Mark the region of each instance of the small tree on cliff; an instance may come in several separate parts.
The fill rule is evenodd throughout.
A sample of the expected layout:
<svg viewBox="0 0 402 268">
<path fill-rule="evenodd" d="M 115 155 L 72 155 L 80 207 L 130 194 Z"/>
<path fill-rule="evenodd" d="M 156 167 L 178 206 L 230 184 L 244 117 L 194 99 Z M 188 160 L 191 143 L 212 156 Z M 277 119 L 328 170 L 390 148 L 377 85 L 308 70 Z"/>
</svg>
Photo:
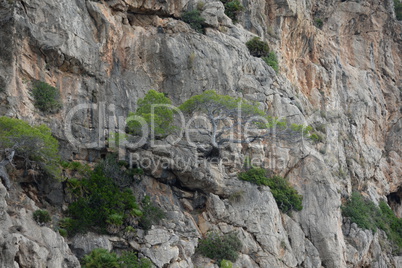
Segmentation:
<svg viewBox="0 0 402 268">
<path fill-rule="evenodd" d="M 145 120 L 148 126 L 148 131 L 152 132 L 158 137 L 164 137 L 168 135 L 175 129 L 173 125 L 174 113 L 171 107 L 171 100 L 162 93 L 160 93 L 154 90 L 150 90 L 143 99 L 139 99 L 137 103 L 138 107 L 136 111 L 129 114 L 129 119 L 133 117 L 133 120 L 128 121 L 127 125 L 128 127 L 129 133 L 139 135 L 143 134 L 141 130 L 143 126 L 140 121 L 136 120 L 135 117 L 139 117 Z"/>
<path fill-rule="evenodd" d="M 181 111 L 192 116 L 187 126 L 193 128 L 195 133 L 208 138 L 212 148 L 204 150 L 208 155 L 219 156 L 219 149 L 230 143 L 250 143 L 259 139 L 263 139 L 269 136 L 289 139 L 304 134 L 309 131 L 298 125 L 293 125 L 288 128 L 285 122 L 277 120 L 269 116 L 255 104 L 240 98 L 234 98 L 229 96 L 217 94 L 214 90 L 209 90 L 199 95 L 193 96 L 179 107 Z M 188 128 L 186 134 L 190 133 Z M 203 150 L 200 146 L 199 149 Z"/>
<path fill-rule="evenodd" d="M 5 157 L 0 163 L 1 170 L 0 174 L 8 188 L 10 183 L 4 167 L 8 164 L 12 163 L 14 156 L 22 160 L 25 169 L 36 169 L 37 167 L 47 174 L 53 177 L 59 177 L 60 173 L 59 163 L 60 159 L 58 152 L 58 141 L 52 136 L 51 131 L 46 125 L 35 126 L 31 126 L 25 121 L 2 116 L 4 117 L 0 117 L 0 149 L 5 153 Z"/>
</svg>

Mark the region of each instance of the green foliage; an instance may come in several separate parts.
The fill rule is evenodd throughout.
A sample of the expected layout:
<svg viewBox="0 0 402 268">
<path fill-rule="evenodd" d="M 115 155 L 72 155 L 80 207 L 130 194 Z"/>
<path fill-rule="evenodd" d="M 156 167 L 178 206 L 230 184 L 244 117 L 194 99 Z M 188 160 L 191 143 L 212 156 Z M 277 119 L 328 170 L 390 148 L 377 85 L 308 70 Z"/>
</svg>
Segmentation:
<svg viewBox="0 0 402 268">
<path fill-rule="evenodd" d="M 358 192 L 353 192 L 350 198 L 347 202 L 345 206 L 342 206 L 342 213 L 344 217 L 350 217 L 351 221 L 357 224 L 357 226 L 363 229 L 368 229 L 376 232 L 380 215 L 380 211 L 372 201 L 366 199 Z"/>
<path fill-rule="evenodd" d="M 318 18 L 314 20 L 314 24 L 317 28 L 321 29 L 323 27 L 323 23 L 322 19 Z"/>
<path fill-rule="evenodd" d="M 83 263 L 83 268 L 151 268 L 152 264 L 150 260 L 145 258 L 138 259 L 137 255 L 133 252 L 126 251 L 119 257 L 116 253 L 112 253 L 105 249 L 99 248 L 93 250 L 89 255 L 84 256 Z"/>
<path fill-rule="evenodd" d="M 259 105 L 240 98 L 235 98 L 230 96 L 217 94 L 214 90 L 208 90 L 199 95 L 193 96 L 178 107 L 184 114 L 195 115 L 205 115 L 203 118 L 205 123 L 205 119 L 209 121 L 211 128 L 200 126 L 196 120 L 191 121 L 194 125 L 188 127 L 198 129 L 200 134 L 204 136 L 209 136 L 210 144 L 210 150 L 199 147 L 200 151 L 206 152 L 205 157 L 219 157 L 219 149 L 230 143 L 250 143 L 256 140 L 263 139 L 269 136 L 276 139 L 289 140 L 299 139 L 301 135 L 309 133 L 313 128 L 294 124 L 288 127 L 287 122 L 279 120 L 266 114 L 263 110 L 259 109 Z M 251 133 L 251 129 L 255 130 L 260 129 L 261 131 Z M 242 133 L 235 137 L 230 133 Z M 200 142 L 202 144 L 205 140 Z"/>
<path fill-rule="evenodd" d="M 291 186 L 287 180 L 279 176 L 273 176 L 268 182 L 268 184 L 280 210 L 285 213 L 290 213 L 291 210 L 298 211 L 302 210 L 302 201 L 303 197 Z"/>
<path fill-rule="evenodd" d="M 317 133 L 313 133 L 308 137 L 316 143 L 321 142 L 323 141 L 323 137 L 319 134 Z"/>
<path fill-rule="evenodd" d="M 59 228 L 58 231 L 61 236 L 66 237 L 68 236 L 68 234 L 67 230 L 63 228 Z"/>
<path fill-rule="evenodd" d="M 63 229 L 67 231 L 68 234 L 68 230 L 72 230 L 75 226 L 76 225 L 75 220 L 69 217 L 64 217 L 66 218 L 61 219 L 59 223 L 60 229 Z"/>
<path fill-rule="evenodd" d="M 123 223 L 124 216 L 120 214 L 112 214 L 110 215 L 109 215 L 106 221 L 109 225 L 110 224 L 121 226 Z"/>
<path fill-rule="evenodd" d="M 60 100 L 60 94 L 58 89 L 49 85 L 49 84 L 46 83 L 38 80 L 33 82 L 32 96 L 34 97 L 35 102 L 34 104 L 40 111 L 50 113 L 56 113 L 62 106 Z"/>
<path fill-rule="evenodd" d="M 299 211 L 303 208 L 302 205 L 302 201 L 303 197 L 291 186 L 287 180 L 279 176 L 274 176 L 271 178 L 267 178 L 267 174 L 265 169 L 259 168 L 252 168 L 245 172 L 239 174 L 239 179 L 247 181 L 254 183 L 258 185 L 262 185 L 269 186 L 272 193 L 280 210 L 284 213 L 290 213 L 292 210 Z"/>
<path fill-rule="evenodd" d="M 255 37 L 245 43 L 247 44 L 246 45 L 249 50 L 251 55 L 255 57 L 268 57 L 269 55 L 269 47 L 267 43 L 263 41 L 260 40 L 260 37 Z"/>
<path fill-rule="evenodd" d="M 236 109 L 240 108 L 243 116 L 250 115 L 261 116 L 265 116 L 265 112 L 261 110 L 253 103 L 251 103 L 241 98 L 234 98 L 230 96 L 217 94 L 214 90 L 207 90 L 201 94 L 192 97 L 183 103 L 179 108 L 182 112 L 190 113 L 199 112 L 208 114 L 212 112 L 218 114 L 224 111 L 229 118 L 233 113 L 237 114 L 238 110 Z"/>
<path fill-rule="evenodd" d="M 381 201 L 377 207 L 374 202 L 364 198 L 359 192 L 353 192 L 349 199 L 344 206 L 341 207 L 343 216 L 345 217 L 349 217 L 352 222 L 356 223 L 358 227 L 376 232 L 377 228 L 382 229 L 386 233 L 389 240 L 393 243 L 394 249 L 394 253 L 399 254 L 402 252 L 402 219 L 397 218 L 385 201 Z"/>
<path fill-rule="evenodd" d="M 259 185 L 268 185 L 268 181 L 267 174 L 266 170 L 262 168 L 251 168 L 245 172 L 239 173 L 238 178 L 239 176 L 239 179 L 253 183 Z"/>
<path fill-rule="evenodd" d="M 220 268 L 233 268 L 233 263 L 231 261 L 223 259 L 220 263 Z"/>
<path fill-rule="evenodd" d="M 74 183 L 68 183 L 68 188 L 73 196 L 76 200 L 69 205 L 68 212 L 70 218 L 60 225 L 67 230 L 71 236 L 77 232 L 84 232 L 90 229 L 99 231 L 103 231 L 107 224 L 112 224 L 121 225 L 125 215 L 129 215 L 132 210 L 139 208 L 133 195 L 130 189 L 121 189 L 110 177 L 106 177 L 103 171 L 102 164 L 99 164 L 88 178 L 80 180 L 69 180 Z"/>
<path fill-rule="evenodd" d="M 139 174 L 143 174 L 143 170 L 139 168 L 130 169 L 128 164 L 126 162 L 118 160 L 118 156 L 115 154 L 108 154 L 103 161 L 102 161 L 95 167 L 97 171 L 112 179 L 114 183 L 120 187 L 128 187 L 133 181 L 134 175 Z"/>
<path fill-rule="evenodd" d="M 302 135 L 307 135 L 313 130 L 311 126 L 307 126 L 296 124 L 291 124 L 290 126 L 291 130 L 294 130 L 292 131 L 297 132 L 301 134 Z"/>
<path fill-rule="evenodd" d="M 378 227 L 386 232 L 388 239 L 392 241 L 394 246 L 394 253 L 400 255 L 402 252 L 402 219 L 398 218 L 387 204 L 386 202 L 382 201 L 379 203 L 379 207 L 381 211 L 382 217 L 381 216 L 382 221 L 378 226 Z"/>
<path fill-rule="evenodd" d="M 16 156 L 24 159 L 25 165 L 27 168 L 37 165 L 46 173 L 50 176 L 57 178 L 59 178 L 61 173 L 59 165 L 60 159 L 58 148 L 58 141 L 53 137 L 50 129 L 46 125 L 35 126 L 31 126 L 24 121 L 2 116 L 4 117 L 0 117 L 0 148 L 4 149 L 7 148 L 14 148 Z"/>
<path fill-rule="evenodd" d="M 141 210 L 137 209 L 133 209 L 131 212 L 132 215 L 141 217 L 142 215 L 143 217 L 143 212 Z"/>
<path fill-rule="evenodd" d="M 138 107 L 135 113 L 130 113 L 129 116 L 127 125 L 130 133 L 141 135 L 141 123 L 135 119 L 130 121 L 130 117 L 138 116 L 143 118 L 148 125 L 149 132 L 154 131 L 155 136 L 162 137 L 169 135 L 174 129 L 173 123 L 174 117 L 174 113 L 171 107 L 166 107 L 171 105 L 171 100 L 162 93 L 160 93 L 154 90 L 150 90 L 143 99 L 139 99 L 137 103 Z M 161 106 L 153 106 L 155 105 L 163 105 Z"/>
<path fill-rule="evenodd" d="M 50 214 L 45 210 L 36 210 L 33 214 L 33 219 L 39 224 L 44 224 L 50 222 L 51 220 Z"/>
<path fill-rule="evenodd" d="M 135 228 L 131 226 L 128 226 L 123 230 L 127 233 L 135 233 L 136 231 L 136 229 Z"/>
<path fill-rule="evenodd" d="M 81 174 L 84 175 L 88 174 L 91 172 L 91 168 L 87 164 L 83 164 L 79 162 L 73 162 L 65 161 L 61 161 L 60 164 L 62 168 L 74 171 L 76 171 Z"/>
<path fill-rule="evenodd" d="M 151 268 L 152 266 L 152 264 L 150 260 L 146 258 L 140 258 L 140 260 L 134 252 L 129 252 L 125 251 L 119 258 L 120 267 L 123 268 Z"/>
<path fill-rule="evenodd" d="M 203 25 L 205 21 L 205 19 L 201 17 L 200 12 L 199 10 L 191 10 L 193 11 L 188 11 L 182 14 L 182 20 L 190 25 L 191 27 L 192 28 L 199 33 L 203 33 Z"/>
<path fill-rule="evenodd" d="M 402 3 L 398 0 L 394 0 L 394 6 L 396 18 L 398 20 L 402 20 Z"/>
<path fill-rule="evenodd" d="M 233 23 L 234 23 L 238 22 L 237 17 L 240 12 L 244 10 L 244 6 L 241 4 L 239 0 L 232 0 L 230 1 L 225 0 L 221 1 L 223 2 L 225 9 L 225 13 L 228 17 L 232 19 Z"/>
<path fill-rule="evenodd" d="M 139 225 L 146 230 L 149 230 L 154 224 L 158 224 L 161 220 L 165 218 L 166 216 L 165 212 L 160 208 L 154 205 L 151 201 L 149 196 L 145 196 L 142 202 L 142 206 L 143 214 L 140 219 L 139 221 Z"/>
<path fill-rule="evenodd" d="M 218 261 L 218 263 L 224 260 L 229 260 L 234 262 L 238 257 L 238 253 L 242 247 L 242 243 L 235 233 L 231 233 L 220 235 L 214 232 L 212 232 L 207 235 L 207 237 L 199 241 L 198 250 L 204 256 Z"/>
<path fill-rule="evenodd" d="M 83 268 L 119 268 L 120 266 L 118 260 L 118 256 L 114 253 L 110 253 L 107 249 L 99 248 L 98 249 L 94 249 L 89 255 L 84 256 L 83 261 Z"/>
<path fill-rule="evenodd" d="M 276 55 L 275 52 L 270 52 L 267 57 L 263 57 L 263 59 L 266 63 L 268 65 L 272 67 L 275 71 L 276 72 L 280 71 L 279 70 L 278 60 Z"/>
</svg>

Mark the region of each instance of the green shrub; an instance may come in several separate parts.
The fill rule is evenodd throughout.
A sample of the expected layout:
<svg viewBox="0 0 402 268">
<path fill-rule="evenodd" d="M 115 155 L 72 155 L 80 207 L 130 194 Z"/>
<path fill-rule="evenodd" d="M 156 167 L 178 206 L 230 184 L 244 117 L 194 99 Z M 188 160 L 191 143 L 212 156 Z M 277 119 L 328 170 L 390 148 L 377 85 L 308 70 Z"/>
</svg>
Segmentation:
<svg viewBox="0 0 402 268">
<path fill-rule="evenodd" d="M 359 192 L 353 192 L 349 199 L 344 206 L 341 207 L 343 217 L 349 217 L 352 222 L 356 223 L 358 227 L 376 232 L 378 228 L 383 230 L 387 235 L 388 239 L 392 242 L 394 249 L 394 253 L 398 254 L 402 253 L 402 219 L 397 218 L 389 206 L 382 200 L 377 207 L 374 202 L 364 198 Z"/>
<path fill-rule="evenodd" d="M 182 14 L 182 20 L 187 23 L 196 31 L 200 33 L 203 33 L 203 25 L 205 21 L 205 19 L 200 16 L 200 11 L 198 10 L 191 10 L 193 11 L 188 11 Z"/>
<path fill-rule="evenodd" d="M 128 120 L 131 116 L 134 119 L 135 116 L 142 117 L 148 125 L 148 130 L 150 133 L 154 133 L 156 137 L 164 137 L 170 134 L 175 128 L 173 124 L 174 118 L 174 113 L 171 108 L 166 106 L 171 105 L 171 100 L 162 93 L 160 93 L 154 90 L 150 90 L 145 96 L 144 98 L 137 100 L 138 107 L 135 113 L 130 113 Z M 141 135 L 143 134 L 141 130 L 142 127 L 140 122 L 135 120 L 130 120 L 127 124 L 129 132 L 136 135 Z M 163 106 L 153 106 L 158 104 Z"/>
<path fill-rule="evenodd" d="M 198 250 L 203 256 L 216 260 L 219 264 L 223 260 L 229 260 L 234 262 L 238 257 L 238 253 L 242 247 L 242 243 L 235 233 L 231 233 L 220 235 L 214 232 L 212 232 L 207 235 L 207 237 L 199 241 Z"/>
<path fill-rule="evenodd" d="M 249 50 L 251 55 L 255 57 L 268 57 L 269 55 L 269 47 L 267 43 L 263 41 L 260 40 L 260 37 L 255 37 L 245 43 L 247 44 L 246 45 Z"/>
<path fill-rule="evenodd" d="M 123 268 L 150 268 L 152 267 L 152 263 L 149 259 L 145 258 L 140 258 L 140 260 L 134 252 L 127 252 L 127 251 L 123 253 L 119 258 L 120 267 Z"/>
<path fill-rule="evenodd" d="M 321 29 L 323 27 L 323 23 L 322 19 L 318 18 L 314 20 L 314 24 L 317 28 Z"/>
<path fill-rule="evenodd" d="M 84 256 L 83 261 L 83 267 L 86 268 L 119 268 L 120 266 L 118 260 L 118 256 L 114 253 L 109 252 L 107 249 L 99 248 L 98 249 L 94 249 L 89 255 Z"/>
<path fill-rule="evenodd" d="M 20 120 L 3 116 L 4 117 L 0 117 L 0 149 L 13 148 L 15 149 L 15 156 L 19 157 L 25 161 L 24 166 L 27 168 L 34 168 L 38 166 L 48 175 L 58 179 L 61 174 L 60 165 L 59 167 L 60 158 L 58 148 L 58 141 L 53 137 L 50 129 L 46 125 L 34 126 L 30 126 L 27 122 Z"/>
<path fill-rule="evenodd" d="M 142 217 L 144 213 L 140 210 L 138 209 L 133 209 L 131 212 L 132 215 L 141 217 L 141 215 Z"/>
<path fill-rule="evenodd" d="M 149 230 L 154 224 L 158 224 L 162 219 L 166 217 L 166 215 L 164 211 L 160 208 L 154 205 L 151 201 L 149 196 L 145 196 L 142 202 L 142 207 L 143 215 L 140 217 L 139 224 L 142 227 L 146 230 Z"/>
<path fill-rule="evenodd" d="M 127 233 L 135 233 L 136 231 L 136 229 L 135 228 L 131 226 L 128 226 L 123 230 Z"/>
<path fill-rule="evenodd" d="M 75 225 L 74 221 L 75 220 L 69 217 L 64 217 L 66 218 L 61 219 L 59 223 L 59 225 L 63 230 L 64 228 L 67 232 L 67 230 L 71 230 L 74 226 Z"/>
<path fill-rule="evenodd" d="M 127 163 L 118 160 L 118 156 L 115 154 L 109 154 L 94 168 L 99 172 L 112 179 L 115 184 L 122 188 L 127 187 L 131 185 L 134 179 L 134 174 L 142 174 L 144 170 L 136 168 L 130 169 Z"/>
<path fill-rule="evenodd" d="M 269 186 L 272 194 L 280 210 L 284 213 L 290 213 L 292 210 L 299 211 L 303 208 L 302 205 L 302 201 L 303 197 L 291 186 L 287 180 L 279 176 L 274 176 L 271 178 L 267 178 L 267 173 L 265 169 L 259 168 L 252 168 L 247 171 L 243 172 L 238 175 L 239 179 L 260 185 Z"/>
<path fill-rule="evenodd" d="M 75 200 L 68 206 L 68 213 L 69 217 L 65 221 L 61 223 L 61 227 L 66 229 L 71 236 L 77 232 L 85 232 L 90 229 L 97 231 L 103 232 L 108 224 L 112 224 L 121 225 L 124 217 L 129 215 L 133 209 L 139 209 L 134 196 L 129 188 L 122 189 L 114 182 L 112 178 L 106 177 L 103 172 L 102 164 L 99 164 L 89 176 L 90 177 L 80 180 L 74 180 L 74 189 L 70 183 L 67 187 Z"/>
<path fill-rule="evenodd" d="M 402 3 L 398 0 L 394 0 L 394 4 L 396 19 L 398 20 L 402 20 Z"/>
<path fill-rule="evenodd" d="M 316 133 L 312 133 L 309 137 L 310 139 L 316 143 L 324 141 L 323 140 L 323 138 L 320 134 Z"/>
<path fill-rule="evenodd" d="M 51 221 L 51 218 L 48 212 L 49 211 L 43 210 L 36 210 L 33 214 L 33 219 L 39 224 L 43 224 L 47 223 Z"/>
<path fill-rule="evenodd" d="M 241 4 L 239 0 L 233 0 L 231 1 L 222 1 L 224 5 L 225 9 L 225 13 L 228 17 L 232 19 L 233 23 L 235 23 L 238 21 L 237 18 L 238 14 L 242 11 L 244 10 L 244 6 Z"/>
<path fill-rule="evenodd" d="M 85 175 L 89 174 L 91 171 L 91 167 L 90 169 L 89 165 L 80 163 L 81 162 L 77 162 L 71 161 L 73 162 L 65 161 L 61 161 L 60 164 L 62 168 L 70 170 L 79 172 L 80 174 Z"/>
<path fill-rule="evenodd" d="M 67 230 L 63 228 L 59 228 L 58 231 L 61 236 L 66 237 L 68 236 L 68 234 Z"/>
<path fill-rule="evenodd" d="M 302 210 L 302 201 L 303 197 L 292 187 L 286 179 L 279 176 L 273 176 L 268 182 L 268 186 L 269 186 L 279 208 L 282 212 L 290 214 L 291 210 L 298 211 Z"/>
<path fill-rule="evenodd" d="M 60 100 L 60 94 L 58 89 L 44 82 L 37 80 L 33 82 L 32 95 L 33 96 L 35 101 L 34 104 L 40 111 L 48 113 L 56 113 L 62 106 Z"/>
<path fill-rule="evenodd" d="M 347 202 L 346 205 L 341 207 L 342 213 L 344 217 L 350 217 L 351 221 L 357 224 L 357 226 L 363 229 L 367 229 L 371 230 L 375 232 L 377 230 L 377 226 L 380 219 L 381 215 L 379 210 L 373 202 L 364 198 L 359 192 L 353 192 L 350 198 Z"/>
<path fill-rule="evenodd" d="M 113 214 L 109 215 L 106 221 L 109 224 L 117 225 L 119 226 L 123 224 L 123 222 L 124 216 L 120 214 Z"/>
<path fill-rule="evenodd" d="M 268 185 L 268 181 L 267 174 L 266 170 L 261 168 L 251 168 L 245 172 L 239 173 L 238 178 L 239 176 L 239 179 L 253 183 L 259 185 Z"/>
<path fill-rule="evenodd" d="M 152 264 L 149 259 L 144 258 L 138 259 L 137 255 L 133 252 L 126 251 L 119 257 L 116 253 L 112 253 L 105 249 L 99 248 L 94 250 L 89 254 L 83 257 L 83 268 L 151 268 Z"/>
<path fill-rule="evenodd" d="M 233 263 L 231 261 L 223 259 L 220 263 L 220 268 L 233 268 Z"/>
<path fill-rule="evenodd" d="M 270 66 L 277 72 L 279 71 L 279 66 L 277 57 L 275 53 L 276 52 L 270 52 L 267 57 L 263 57 L 263 59 L 266 63 L 266 64 Z"/>
</svg>

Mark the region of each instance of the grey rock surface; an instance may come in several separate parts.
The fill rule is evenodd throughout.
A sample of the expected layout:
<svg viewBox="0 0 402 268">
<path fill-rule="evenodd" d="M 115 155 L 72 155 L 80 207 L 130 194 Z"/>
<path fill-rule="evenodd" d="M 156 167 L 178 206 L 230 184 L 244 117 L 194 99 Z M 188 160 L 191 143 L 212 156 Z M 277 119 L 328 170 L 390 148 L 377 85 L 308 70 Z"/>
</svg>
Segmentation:
<svg viewBox="0 0 402 268">
<path fill-rule="evenodd" d="M 396 21 L 391 0 L 343 1 L 243 0 L 245 11 L 239 15 L 239 24 L 233 24 L 224 13 L 221 2 L 207 0 L 201 12 L 207 23 L 205 34 L 198 34 L 179 18 L 182 12 L 196 7 L 197 2 L 184 0 L 147 1 L 86 1 L 46 0 L 1 1 L 0 8 L 0 114 L 24 119 L 31 123 L 48 125 L 60 141 L 63 158 L 93 162 L 100 156 L 109 136 L 150 89 L 166 93 L 176 105 L 206 90 L 215 89 L 218 93 L 253 100 L 270 114 L 293 123 L 312 125 L 323 138 L 321 142 L 262 141 L 246 146 L 233 146 L 222 151 L 222 156 L 244 163 L 245 156 L 260 158 L 272 173 L 286 176 L 303 197 L 303 210 L 289 217 L 280 213 L 268 187 L 260 187 L 237 180 L 238 166 L 199 162 L 196 149 L 182 142 L 165 150 L 149 148 L 135 151 L 141 158 L 166 159 L 174 164 L 167 170 L 154 162 L 143 177 L 137 195 L 149 193 L 169 215 L 162 223 L 125 244 L 151 259 L 156 266 L 187 267 L 218 267 L 214 262 L 195 253 L 198 242 L 208 231 L 238 232 L 244 244 L 236 265 L 240 267 L 360 267 L 367 265 L 374 267 L 397 267 L 401 261 L 388 250 L 382 233 L 373 234 L 343 220 L 340 208 L 342 202 L 353 190 L 362 191 L 375 202 L 399 191 L 402 184 L 401 119 L 401 23 Z M 0 185 L 0 264 L 8 268 L 33 262 L 34 267 L 78 267 L 78 263 L 62 237 L 46 227 L 39 227 L 32 221 L 33 201 L 28 202 L 25 208 L 6 202 L 6 189 Z M 44 115 L 34 107 L 30 92 L 33 79 L 42 80 L 60 89 L 63 108 L 60 113 L 50 116 Z M 279 58 L 280 70 L 278 74 L 261 59 L 251 56 L 244 43 L 257 35 L 267 42 Z M 123 242 L 96 235 L 92 238 L 76 236 L 74 244 L 81 256 L 97 246 L 114 249 Z M 71 128 L 75 144 L 67 137 L 65 126 L 69 114 L 72 115 Z M 72 114 L 73 108 L 84 103 L 97 103 L 96 109 L 82 109 Z M 47 191 L 55 203 L 60 202 L 58 187 Z M 175 164 L 180 156 L 188 161 L 188 169 Z M 230 197 L 241 192 L 243 197 L 234 203 Z M 313 24 L 318 18 L 324 22 L 321 30 Z M 402 207 L 394 204 L 393 209 L 401 216 Z M 16 211 L 11 216 L 7 209 Z M 76 143 L 88 143 L 80 147 Z"/>
<path fill-rule="evenodd" d="M 32 211 L 37 209 L 33 201 L 28 198 L 21 200 L 6 200 L 8 194 L 6 188 L 0 183 L 0 249 L 0 267 L 55 267 L 72 268 L 79 267 L 80 264 L 76 256 L 72 254 L 64 238 L 50 228 L 45 226 L 41 227 L 33 220 Z"/>
</svg>

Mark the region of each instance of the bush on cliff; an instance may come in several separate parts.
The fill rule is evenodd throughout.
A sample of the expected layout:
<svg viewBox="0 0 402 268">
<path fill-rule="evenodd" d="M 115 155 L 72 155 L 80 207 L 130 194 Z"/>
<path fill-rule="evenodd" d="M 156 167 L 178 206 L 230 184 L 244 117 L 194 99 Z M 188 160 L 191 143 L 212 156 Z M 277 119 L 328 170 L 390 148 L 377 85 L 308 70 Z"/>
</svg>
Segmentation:
<svg viewBox="0 0 402 268">
<path fill-rule="evenodd" d="M 199 10 L 191 10 L 193 11 L 188 11 L 183 13 L 182 16 L 182 20 L 190 25 L 191 27 L 192 28 L 199 33 L 203 33 L 203 25 L 205 21 L 205 19 L 201 17 L 200 12 Z"/>
<path fill-rule="evenodd" d="M 134 210 L 138 210 L 139 207 L 133 194 L 129 188 L 120 187 L 113 179 L 105 175 L 105 164 L 103 160 L 93 171 L 88 174 L 88 177 L 80 180 L 74 179 L 67 180 L 67 186 L 68 192 L 74 201 L 68 206 L 68 213 L 69 217 L 63 220 L 61 226 L 67 230 L 69 235 L 73 235 L 78 232 L 85 232 L 91 229 L 100 232 L 104 232 L 110 224 L 116 225 L 116 219 L 120 219 L 120 221 L 129 217 L 134 216 Z"/>
<path fill-rule="evenodd" d="M 130 252 L 126 251 L 120 256 L 115 253 L 109 252 L 107 249 L 99 248 L 94 250 L 89 254 L 83 257 L 83 267 L 86 268 L 151 268 L 152 264 L 150 260 L 146 258 L 138 258 L 134 252 Z"/>
<path fill-rule="evenodd" d="M 265 42 L 260 40 L 260 37 L 253 37 L 252 39 L 247 42 L 246 41 L 246 45 L 249 50 L 251 55 L 255 57 L 267 57 L 269 54 L 269 49 L 270 51 L 268 44 Z"/>
<path fill-rule="evenodd" d="M 50 129 L 45 125 L 35 126 L 31 126 L 26 122 L 21 120 L 2 116 L 4 117 L 0 117 L 0 150 L 8 149 L 14 152 L 15 156 L 24 162 L 24 168 L 29 169 L 35 169 L 38 167 L 45 173 L 50 176 L 59 179 L 61 171 L 59 166 L 60 158 L 58 148 L 58 143 L 57 139 L 53 137 Z"/>
<path fill-rule="evenodd" d="M 33 84 L 32 92 L 31 92 L 34 99 L 35 100 L 34 105 L 41 111 L 47 113 L 56 113 L 62 106 L 60 99 L 60 93 L 58 89 L 42 81 L 34 81 Z"/>
<path fill-rule="evenodd" d="M 219 263 L 223 260 L 229 260 L 235 262 L 238 257 L 238 253 L 242 247 L 242 243 L 235 233 L 231 233 L 220 235 L 214 232 L 212 232 L 207 235 L 207 237 L 199 241 L 198 250 L 202 255 L 215 260 Z"/>
<path fill-rule="evenodd" d="M 302 201 L 303 197 L 292 187 L 286 179 L 279 176 L 274 176 L 268 179 L 266 170 L 259 168 L 252 168 L 247 171 L 239 174 L 239 179 L 260 185 L 269 186 L 272 194 L 280 210 L 284 213 L 289 213 L 293 210 L 295 211 L 299 211 L 303 208 L 302 205 Z"/>
<path fill-rule="evenodd" d="M 353 192 L 349 199 L 344 206 L 341 207 L 343 217 L 349 217 L 352 222 L 356 223 L 358 227 L 376 232 L 378 229 L 382 229 L 386 234 L 388 238 L 392 243 L 394 253 L 399 254 L 402 252 L 402 219 L 397 218 L 386 202 L 380 200 L 379 207 L 373 202 L 365 198 L 358 192 Z"/>
<path fill-rule="evenodd" d="M 225 14 L 230 18 L 231 18 L 233 23 L 235 23 L 239 20 L 237 18 L 240 13 L 244 10 L 244 7 L 239 0 L 222 0 L 220 1 L 224 4 L 225 10 Z"/>
<path fill-rule="evenodd" d="M 276 55 L 275 52 L 270 52 L 267 57 L 263 57 L 263 59 L 267 64 L 268 65 L 272 67 L 275 71 L 276 72 L 280 71 L 279 70 L 278 60 Z"/>
<path fill-rule="evenodd" d="M 130 113 L 127 124 L 129 133 L 137 135 L 144 135 L 142 128 L 146 126 L 149 133 L 153 133 L 156 137 L 164 137 L 170 134 L 175 128 L 173 125 L 174 117 L 174 113 L 170 106 L 172 101 L 162 93 L 160 93 L 154 90 L 150 90 L 143 99 L 139 99 L 137 103 L 138 107 L 135 113 Z M 141 118 L 147 124 L 143 126 L 140 121 L 137 120 L 136 117 Z"/>
</svg>

